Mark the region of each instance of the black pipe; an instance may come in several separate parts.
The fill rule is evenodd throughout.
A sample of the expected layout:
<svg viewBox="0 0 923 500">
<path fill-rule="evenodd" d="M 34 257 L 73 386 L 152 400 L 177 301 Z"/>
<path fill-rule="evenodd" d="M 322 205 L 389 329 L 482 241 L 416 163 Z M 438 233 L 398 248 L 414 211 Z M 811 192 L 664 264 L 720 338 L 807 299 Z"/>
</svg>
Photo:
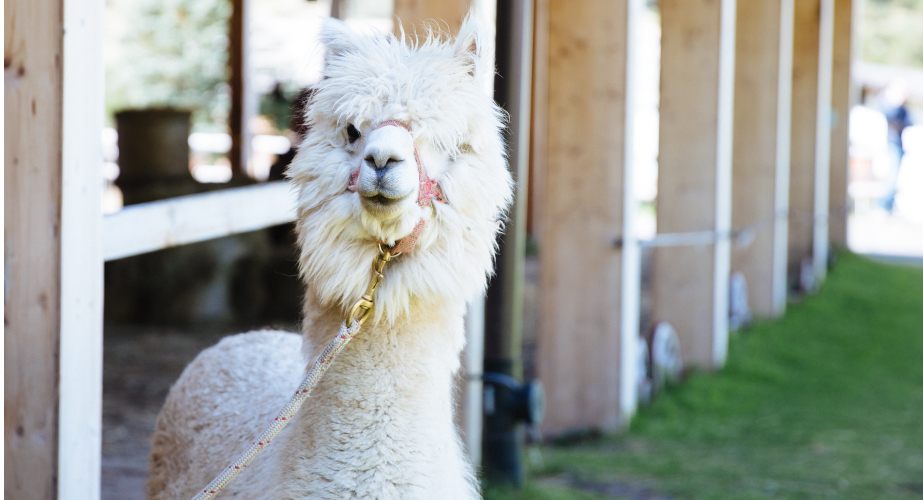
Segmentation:
<svg viewBox="0 0 923 500">
<path fill-rule="evenodd" d="M 496 73 L 494 81 L 494 100 L 509 113 L 510 121 L 505 131 L 512 174 L 517 183 L 514 204 L 510 211 L 504 235 L 500 236 L 496 273 L 488 287 L 485 305 L 484 384 L 485 417 L 483 439 L 483 469 L 486 482 L 521 486 L 524 474 L 521 459 L 524 437 L 522 422 L 535 414 L 527 409 L 536 405 L 528 396 L 540 393 L 535 384 L 522 386 L 518 383 L 522 376 L 521 349 L 522 309 L 522 290 L 524 279 L 526 195 L 527 191 L 531 75 L 532 23 L 532 0 L 497 0 L 496 23 Z"/>
</svg>

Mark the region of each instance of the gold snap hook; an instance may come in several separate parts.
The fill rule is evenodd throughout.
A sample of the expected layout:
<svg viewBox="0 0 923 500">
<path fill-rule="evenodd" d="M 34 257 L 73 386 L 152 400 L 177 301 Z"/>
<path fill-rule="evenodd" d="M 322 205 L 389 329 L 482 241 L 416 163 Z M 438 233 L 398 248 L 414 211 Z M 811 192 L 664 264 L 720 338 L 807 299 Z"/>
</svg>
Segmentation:
<svg viewBox="0 0 923 500">
<path fill-rule="evenodd" d="M 383 247 L 380 242 L 378 245 L 379 252 L 372 264 L 372 277 L 366 290 L 362 297 L 353 305 L 347 317 L 347 328 L 352 327 L 353 323 L 358 322 L 361 326 L 367 320 L 374 306 L 374 293 L 378 285 L 383 278 L 383 270 L 392 257 L 400 255 L 400 253 L 392 255 L 390 247 Z"/>
</svg>

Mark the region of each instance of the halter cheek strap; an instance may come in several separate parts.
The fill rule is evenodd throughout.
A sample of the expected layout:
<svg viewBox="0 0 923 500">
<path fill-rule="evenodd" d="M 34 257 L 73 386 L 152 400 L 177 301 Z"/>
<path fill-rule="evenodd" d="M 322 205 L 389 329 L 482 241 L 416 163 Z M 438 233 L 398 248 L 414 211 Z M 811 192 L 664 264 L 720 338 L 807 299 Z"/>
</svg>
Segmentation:
<svg viewBox="0 0 923 500">
<path fill-rule="evenodd" d="M 419 181 L 418 198 L 417 202 L 419 206 L 424 207 L 430 206 L 434 200 L 445 204 L 445 200 L 440 187 L 437 182 L 429 178 L 415 142 L 414 143 L 414 156 L 418 167 Z M 393 255 L 412 251 L 417 241 L 425 228 L 425 220 L 421 218 L 410 234 L 399 240 L 391 251 Z M 375 130 L 387 126 L 394 126 L 401 127 L 410 132 L 409 127 L 404 123 L 394 120 L 389 120 L 378 125 Z M 359 173 L 359 168 L 352 175 L 347 188 L 348 192 L 356 192 Z"/>
</svg>

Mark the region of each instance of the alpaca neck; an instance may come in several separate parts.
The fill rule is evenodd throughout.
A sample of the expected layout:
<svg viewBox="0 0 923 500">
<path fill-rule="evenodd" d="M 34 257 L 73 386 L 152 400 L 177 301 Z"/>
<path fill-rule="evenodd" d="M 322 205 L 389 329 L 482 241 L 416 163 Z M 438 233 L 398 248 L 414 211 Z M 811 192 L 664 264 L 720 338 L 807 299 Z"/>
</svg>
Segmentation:
<svg viewBox="0 0 923 500">
<path fill-rule="evenodd" d="M 352 491 L 379 480 L 394 485 L 396 478 L 407 477 L 405 487 L 421 487 L 419 477 L 444 483 L 424 487 L 430 496 L 433 490 L 451 486 L 460 491 L 468 490 L 466 476 L 469 470 L 464 462 L 453 422 L 452 379 L 459 366 L 459 355 L 464 343 L 462 307 L 448 308 L 443 306 L 420 310 L 392 324 L 368 322 L 337 357 L 292 425 L 296 428 L 287 455 L 294 461 L 287 466 L 308 491 L 319 486 L 333 488 L 329 483 L 345 482 L 340 489 Z M 316 302 L 309 297 L 306 309 L 305 332 L 308 359 L 313 360 L 337 332 L 344 316 L 340 310 L 315 308 Z M 335 477 L 327 477 L 325 471 L 342 469 L 344 463 L 356 470 L 338 472 Z M 395 498 L 415 496 L 410 492 L 401 490 Z"/>
</svg>

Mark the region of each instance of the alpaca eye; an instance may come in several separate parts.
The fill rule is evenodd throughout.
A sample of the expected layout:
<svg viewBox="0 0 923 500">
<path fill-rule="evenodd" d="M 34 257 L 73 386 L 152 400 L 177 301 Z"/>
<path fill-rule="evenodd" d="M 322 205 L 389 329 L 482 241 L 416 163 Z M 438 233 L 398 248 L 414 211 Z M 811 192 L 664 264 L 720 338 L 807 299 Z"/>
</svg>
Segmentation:
<svg viewBox="0 0 923 500">
<path fill-rule="evenodd" d="M 360 138 L 361 135 L 359 131 L 355 128 L 353 124 L 349 124 L 346 130 L 349 142 L 349 143 L 353 143 Z"/>
</svg>

